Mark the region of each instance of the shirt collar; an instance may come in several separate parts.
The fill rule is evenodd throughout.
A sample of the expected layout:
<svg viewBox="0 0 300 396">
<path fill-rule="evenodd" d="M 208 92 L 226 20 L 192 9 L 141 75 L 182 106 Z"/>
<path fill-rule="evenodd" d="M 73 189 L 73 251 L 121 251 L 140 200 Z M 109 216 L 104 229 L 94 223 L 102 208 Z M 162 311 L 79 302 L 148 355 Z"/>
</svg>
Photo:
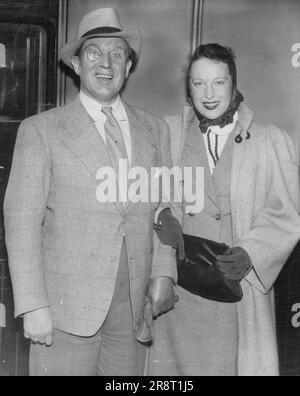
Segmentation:
<svg viewBox="0 0 300 396">
<path fill-rule="evenodd" d="M 238 111 L 234 114 L 234 115 L 232 123 L 225 126 L 226 127 L 221 128 L 217 125 L 213 126 L 212 125 L 209 129 L 215 134 L 219 136 L 227 136 L 231 134 L 232 133 L 239 118 Z"/>
<path fill-rule="evenodd" d="M 102 112 L 102 108 L 106 106 L 104 106 L 94 99 L 88 96 L 82 91 L 80 91 L 79 97 L 81 102 L 85 108 L 88 113 L 95 123 L 103 116 L 105 117 L 105 116 Z M 117 119 L 119 121 L 125 121 L 127 120 L 127 116 L 126 112 L 125 107 L 123 104 L 120 96 L 118 96 L 114 103 L 110 106 L 114 115 Z"/>
</svg>

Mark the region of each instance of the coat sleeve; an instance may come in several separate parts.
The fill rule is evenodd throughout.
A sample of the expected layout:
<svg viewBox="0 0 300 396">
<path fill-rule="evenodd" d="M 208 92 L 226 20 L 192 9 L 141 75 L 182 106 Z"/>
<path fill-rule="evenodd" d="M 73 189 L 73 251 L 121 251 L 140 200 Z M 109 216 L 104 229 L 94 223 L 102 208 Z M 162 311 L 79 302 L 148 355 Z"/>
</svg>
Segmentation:
<svg viewBox="0 0 300 396">
<path fill-rule="evenodd" d="M 171 151 L 172 163 L 173 167 L 180 167 L 181 152 L 184 140 L 183 115 L 179 115 L 175 116 L 169 116 L 165 117 L 165 121 L 166 121 L 169 127 L 171 143 Z M 174 199 L 172 209 L 173 214 L 177 219 L 181 225 L 183 225 L 184 211 L 183 192 L 182 188 L 183 184 L 182 176 L 181 174 L 181 178 L 175 178 L 174 193 Z"/>
<path fill-rule="evenodd" d="M 162 244 L 157 236 L 156 232 L 153 231 L 153 257 L 151 275 L 151 279 L 159 277 L 169 277 L 173 279 L 176 284 L 177 282 L 177 278 L 176 250 L 169 246 Z M 159 120 L 158 124 L 159 138 L 159 166 L 162 167 L 172 168 L 171 152 L 169 128 L 163 120 Z M 174 204 L 172 198 L 170 202 L 161 201 L 155 217 L 157 218 L 160 211 L 165 208 L 169 207 L 173 211 Z M 172 184 L 171 189 L 172 191 Z"/>
<path fill-rule="evenodd" d="M 14 294 L 15 310 L 15 316 L 43 308 L 49 305 L 44 281 L 42 247 L 42 226 L 45 215 L 50 175 L 50 162 L 41 136 L 33 121 L 29 119 L 21 124 L 18 133 L 10 176 L 4 202 L 5 239 L 8 253 L 8 258 Z"/>
<path fill-rule="evenodd" d="M 299 193 L 299 166 L 295 148 L 291 139 L 286 133 L 273 126 L 269 126 L 266 138 L 267 162 L 267 192 L 265 206 L 257 215 L 251 229 L 243 238 L 238 241 L 237 245 L 245 249 L 248 253 L 251 259 L 254 268 L 246 278 L 255 287 L 264 293 L 268 293 L 273 286 L 281 270 L 300 238 L 300 219 L 298 211 Z"/>
</svg>

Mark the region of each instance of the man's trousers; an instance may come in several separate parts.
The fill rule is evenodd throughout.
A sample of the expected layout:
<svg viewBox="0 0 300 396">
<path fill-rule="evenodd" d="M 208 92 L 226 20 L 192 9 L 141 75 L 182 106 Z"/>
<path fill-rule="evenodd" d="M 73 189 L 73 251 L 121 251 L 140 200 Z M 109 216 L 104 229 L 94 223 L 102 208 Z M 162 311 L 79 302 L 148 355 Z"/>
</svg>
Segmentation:
<svg viewBox="0 0 300 396">
<path fill-rule="evenodd" d="M 30 357 L 30 376 L 138 376 L 143 375 L 146 350 L 144 346 L 140 344 L 136 341 L 133 329 L 133 322 L 132 309 L 130 299 L 130 293 L 128 263 L 126 244 L 124 241 L 122 249 L 119 267 L 113 299 L 106 319 L 100 330 L 95 336 L 88 338 L 80 337 L 62 332 L 56 329 L 54 331 L 54 343 L 52 347 L 47 347 L 39 344 L 31 346 Z"/>
</svg>

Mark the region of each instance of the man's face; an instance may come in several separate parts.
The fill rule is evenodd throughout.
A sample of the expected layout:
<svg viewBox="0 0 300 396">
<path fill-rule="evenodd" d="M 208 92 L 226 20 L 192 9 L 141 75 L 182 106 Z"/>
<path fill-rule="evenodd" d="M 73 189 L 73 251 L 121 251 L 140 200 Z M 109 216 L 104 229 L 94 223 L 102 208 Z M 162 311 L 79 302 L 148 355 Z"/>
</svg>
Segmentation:
<svg viewBox="0 0 300 396">
<path fill-rule="evenodd" d="M 193 102 L 200 113 L 209 119 L 213 120 L 223 115 L 228 109 L 231 103 L 233 84 L 228 65 L 226 63 L 213 61 L 207 58 L 203 58 L 192 64 L 190 79 L 190 89 Z"/>
<path fill-rule="evenodd" d="M 86 41 L 82 48 L 80 58 L 73 56 L 72 63 L 76 74 L 80 77 L 81 83 L 81 90 L 88 96 L 96 100 L 100 103 L 107 106 L 111 105 L 116 99 L 122 89 L 129 74 L 132 63 L 128 58 L 129 50 L 127 43 L 122 38 L 94 38 Z"/>
</svg>

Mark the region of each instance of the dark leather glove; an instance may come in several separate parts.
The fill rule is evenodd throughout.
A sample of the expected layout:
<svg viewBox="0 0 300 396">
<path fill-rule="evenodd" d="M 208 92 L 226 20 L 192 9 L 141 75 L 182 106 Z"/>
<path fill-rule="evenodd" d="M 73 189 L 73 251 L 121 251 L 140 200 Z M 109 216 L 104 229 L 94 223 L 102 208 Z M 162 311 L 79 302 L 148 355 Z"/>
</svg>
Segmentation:
<svg viewBox="0 0 300 396">
<path fill-rule="evenodd" d="M 225 278 L 232 280 L 236 280 L 241 281 L 249 273 L 252 268 L 251 260 L 247 252 L 243 248 L 239 247 L 237 247 L 228 250 L 224 255 L 217 256 L 216 263 L 219 268 L 224 275 Z"/>
<path fill-rule="evenodd" d="M 170 246 L 178 250 L 179 255 L 179 259 L 182 260 L 185 258 L 184 243 L 182 227 L 178 221 L 173 215 L 170 209 L 168 208 L 162 211 L 159 215 L 157 224 L 154 224 L 154 228 L 162 244 Z"/>
<path fill-rule="evenodd" d="M 157 278 L 151 279 L 149 284 L 148 293 L 152 307 L 153 317 L 156 318 L 161 315 L 173 309 L 178 299 L 174 292 L 174 283 L 172 279 L 168 277 L 161 277 Z"/>
</svg>

